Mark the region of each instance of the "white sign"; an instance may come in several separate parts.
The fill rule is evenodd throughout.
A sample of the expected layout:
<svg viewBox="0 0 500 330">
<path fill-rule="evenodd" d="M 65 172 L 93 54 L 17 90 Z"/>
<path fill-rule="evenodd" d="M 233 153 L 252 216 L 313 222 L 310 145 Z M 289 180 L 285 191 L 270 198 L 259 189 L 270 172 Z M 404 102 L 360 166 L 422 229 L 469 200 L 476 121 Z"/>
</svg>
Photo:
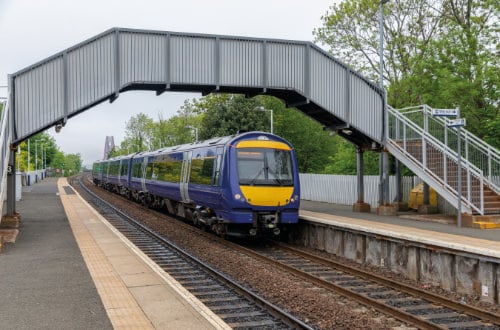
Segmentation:
<svg viewBox="0 0 500 330">
<path fill-rule="evenodd" d="M 458 114 L 458 113 L 457 109 L 432 109 L 432 115 L 435 116 L 457 116 Z"/>
<path fill-rule="evenodd" d="M 448 127 L 459 127 L 464 126 L 466 125 L 466 121 L 465 118 L 459 118 L 457 119 L 449 120 L 448 123 Z"/>
</svg>

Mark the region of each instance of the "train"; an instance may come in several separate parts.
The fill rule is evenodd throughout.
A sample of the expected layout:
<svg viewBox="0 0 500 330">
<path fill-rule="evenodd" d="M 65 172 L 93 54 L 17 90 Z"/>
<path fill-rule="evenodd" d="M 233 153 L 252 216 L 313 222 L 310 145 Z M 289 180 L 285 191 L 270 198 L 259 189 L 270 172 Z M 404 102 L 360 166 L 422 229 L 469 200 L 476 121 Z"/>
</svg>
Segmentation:
<svg viewBox="0 0 500 330">
<path fill-rule="evenodd" d="M 229 136 L 213 138 L 203 141 L 163 148 L 155 151 L 146 151 L 95 162 L 92 169 L 93 182 L 97 185 L 155 209 L 161 209 L 171 214 L 179 216 L 211 230 L 221 236 L 278 236 L 298 224 L 300 201 L 300 186 L 297 161 L 294 148 L 288 141 L 276 135 L 264 132 L 246 132 Z"/>
</svg>

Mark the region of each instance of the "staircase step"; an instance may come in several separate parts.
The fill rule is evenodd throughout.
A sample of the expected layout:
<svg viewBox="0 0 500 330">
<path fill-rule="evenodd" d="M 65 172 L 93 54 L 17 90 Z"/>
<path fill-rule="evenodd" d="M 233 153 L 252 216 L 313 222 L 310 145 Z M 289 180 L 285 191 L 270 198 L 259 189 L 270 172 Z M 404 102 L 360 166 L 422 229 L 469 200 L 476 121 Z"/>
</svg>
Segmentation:
<svg viewBox="0 0 500 330">
<path fill-rule="evenodd" d="M 493 229 L 500 228 L 500 209 L 496 214 L 486 215 L 465 215 L 463 218 L 464 222 L 464 226 L 473 228 L 484 229 Z"/>
<path fill-rule="evenodd" d="M 496 223 L 486 222 L 476 221 L 478 222 L 474 222 L 472 228 L 485 229 L 495 229 L 500 228 L 500 223 Z"/>
</svg>

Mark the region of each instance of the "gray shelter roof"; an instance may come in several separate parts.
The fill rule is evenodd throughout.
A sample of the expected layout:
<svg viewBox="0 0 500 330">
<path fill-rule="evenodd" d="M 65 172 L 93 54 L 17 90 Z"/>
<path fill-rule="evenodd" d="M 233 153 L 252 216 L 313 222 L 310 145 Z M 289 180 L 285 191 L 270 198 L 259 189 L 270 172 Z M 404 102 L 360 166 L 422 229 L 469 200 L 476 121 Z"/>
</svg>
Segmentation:
<svg viewBox="0 0 500 330">
<path fill-rule="evenodd" d="M 64 125 L 69 118 L 106 100 L 114 101 L 120 93 L 129 90 L 152 90 L 159 94 L 168 91 L 198 91 L 204 94 L 215 92 L 243 93 L 249 96 L 262 94 L 273 95 L 282 99 L 290 106 L 294 106 L 330 129 L 336 130 L 347 139 L 358 145 L 369 146 L 372 142 L 383 143 L 384 102 L 383 91 L 376 85 L 310 42 L 228 36 L 113 28 L 15 73 L 10 75 L 9 82 L 14 119 L 14 144 L 54 125 Z"/>
</svg>

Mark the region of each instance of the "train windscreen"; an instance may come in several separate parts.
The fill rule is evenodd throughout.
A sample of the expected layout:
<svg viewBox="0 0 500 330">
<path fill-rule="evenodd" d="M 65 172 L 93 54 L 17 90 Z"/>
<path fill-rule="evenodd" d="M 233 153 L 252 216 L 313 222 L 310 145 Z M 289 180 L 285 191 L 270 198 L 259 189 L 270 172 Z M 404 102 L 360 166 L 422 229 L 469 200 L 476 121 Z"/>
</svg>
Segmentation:
<svg viewBox="0 0 500 330">
<path fill-rule="evenodd" d="M 255 185 L 278 186 L 293 186 L 292 158 L 290 150 L 263 148 L 242 148 L 237 150 L 237 163 L 239 182 L 240 185 L 247 185 L 251 186 Z"/>
</svg>

